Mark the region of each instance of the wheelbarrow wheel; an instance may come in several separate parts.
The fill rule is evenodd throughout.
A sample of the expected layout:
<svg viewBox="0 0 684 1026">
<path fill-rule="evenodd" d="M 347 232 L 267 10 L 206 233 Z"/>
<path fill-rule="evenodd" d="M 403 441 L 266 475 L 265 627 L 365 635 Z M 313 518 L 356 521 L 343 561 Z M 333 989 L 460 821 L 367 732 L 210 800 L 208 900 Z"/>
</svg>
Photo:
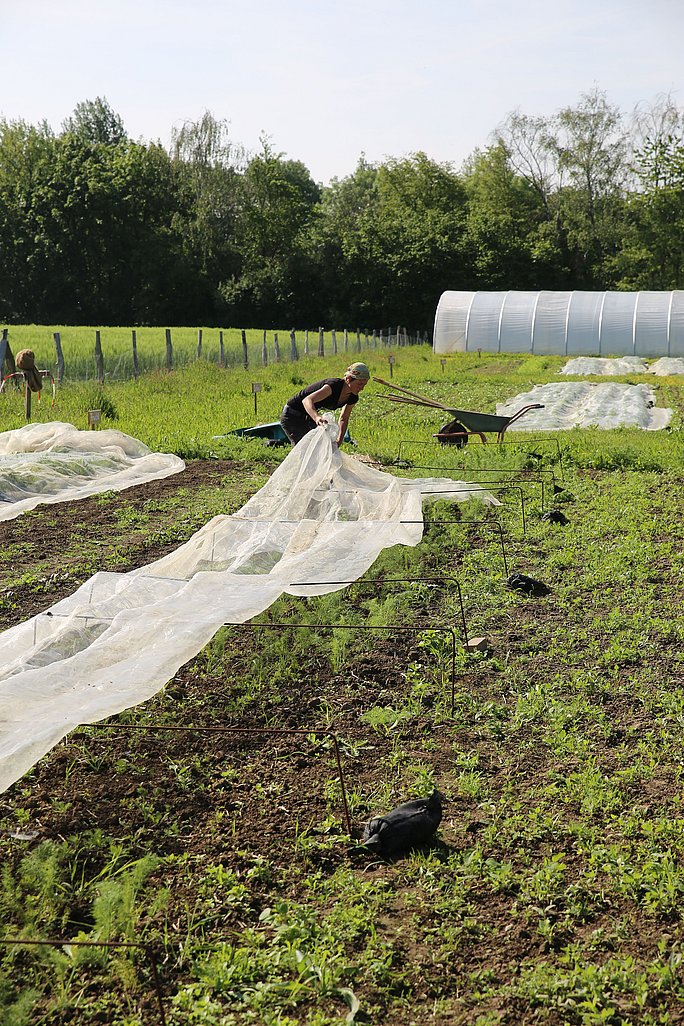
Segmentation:
<svg viewBox="0 0 684 1026">
<path fill-rule="evenodd" d="M 440 428 L 438 439 L 441 445 L 455 445 L 459 448 L 464 447 L 468 441 L 468 435 L 466 427 L 458 420 L 454 419 Z M 450 435 L 454 437 L 443 437 Z"/>
</svg>

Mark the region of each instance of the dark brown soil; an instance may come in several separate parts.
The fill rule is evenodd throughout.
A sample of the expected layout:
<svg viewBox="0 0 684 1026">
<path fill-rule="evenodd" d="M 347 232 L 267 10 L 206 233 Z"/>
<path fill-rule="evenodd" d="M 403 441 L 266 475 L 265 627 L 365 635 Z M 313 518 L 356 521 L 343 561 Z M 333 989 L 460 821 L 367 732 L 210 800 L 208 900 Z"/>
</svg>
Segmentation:
<svg viewBox="0 0 684 1026">
<path fill-rule="evenodd" d="M 119 493 L 120 499 L 104 503 L 99 495 L 72 502 L 38 507 L 28 515 L 0 523 L 0 548 L 30 545 L 30 554 L 25 563 L 29 570 L 33 561 L 40 560 L 43 582 L 39 591 L 34 582 L 13 587 L 10 594 L 0 586 L 0 600 L 5 599 L 5 607 L 0 609 L 0 629 L 5 629 L 43 610 L 69 594 L 93 573 L 90 563 L 85 571 L 79 573 L 79 554 L 72 551 L 80 534 L 85 531 L 89 545 L 102 547 L 108 554 L 108 569 L 128 571 L 156 560 L 177 547 L 178 540 L 155 541 L 153 532 L 124 532 L 116 514 L 123 504 L 135 510 L 144 510 L 152 503 L 159 503 L 158 526 L 178 521 L 178 510 L 163 511 L 164 501 L 178 494 L 208 487 L 220 488 L 227 481 L 233 482 L 231 493 L 226 495 L 226 513 L 240 505 L 238 498 L 252 482 L 254 473 L 242 465 L 230 460 L 195 461 L 187 462 L 184 470 L 167 478 L 136 486 Z M 118 554 L 113 564 L 111 555 L 112 548 Z"/>
<path fill-rule="evenodd" d="M 552 960 L 563 944 L 583 942 L 583 935 L 623 920 L 633 929 L 620 937 L 619 954 L 655 958 L 663 936 L 682 941 L 680 920 L 644 919 L 628 898 L 597 899 L 586 921 L 558 929 L 549 943 L 518 907 L 517 888 L 497 892 L 482 881 L 469 883 L 470 925 L 458 939 L 458 960 L 436 962 L 429 932 L 453 925 L 428 909 L 415 910 L 400 860 L 387 863 L 354 850 L 345 834 L 346 810 L 339 787 L 334 801 L 335 822 L 330 826 L 326 787 L 338 776 L 333 737 L 340 739 L 346 793 L 367 796 L 353 811 L 352 835 L 358 837 L 363 820 L 375 811 L 393 765 L 422 765 L 432 772 L 449 799 L 434 852 L 444 861 L 481 843 L 487 858 L 525 865 L 540 863 L 557 850 L 565 853 L 567 886 L 580 879 L 582 862 L 573 831 L 575 814 L 558 798 L 555 818 L 540 818 L 538 834 L 512 855 L 511 836 L 497 836 L 497 821 L 505 795 L 521 815 L 533 812 L 538 798 L 534 788 L 581 769 L 581 759 L 556 754 L 533 723 L 510 728 L 508 719 L 519 695 L 498 662 L 476 657 L 456 677 L 456 699 L 475 695 L 478 703 L 449 720 L 450 668 L 427 689 L 418 713 L 374 731 L 367 721 L 368 710 L 400 708 L 407 698 L 407 667 L 419 661 L 430 674 L 434 665 L 411 631 L 380 632 L 356 641 L 341 672 L 314 651 L 301 651 L 295 678 L 271 682 L 254 700 L 238 707 L 235 702 L 266 641 L 247 626 L 225 638 L 225 658 L 215 667 L 199 659 L 180 669 L 161 694 L 111 727 L 86 728 L 74 733 L 7 794 L 6 830 L 14 831 L 13 807 L 21 806 L 33 839 L 77 839 L 83 871 L 92 876 L 101 868 L 102 854 L 89 840 L 94 829 L 126 841 L 131 858 L 150 852 L 218 863 L 241 875 L 262 855 L 274 869 L 270 877 L 251 889 L 250 908 L 215 905 L 207 931 L 209 938 L 237 936 L 281 890 L 292 900 L 308 900 L 307 873 L 351 864 L 362 874 L 392 885 L 394 897 L 375 926 L 393 946 L 396 965 L 411 982 L 404 1012 L 394 1012 L 392 1026 L 475 1023 L 481 1014 L 502 1025 L 577 1023 L 560 1008 L 534 1009 L 519 1000 L 481 994 L 471 980 L 485 970 L 492 985 L 514 981 L 522 964 Z M 87 523 L 90 542 L 108 546 L 121 529 L 115 501 L 103 506 L 96 498 L 58 506 L 0 525 L 0 548 L 31 540 L 45 562 L 45 590 L 38 594 L 31 583 L 4 593 L 1 627 L 19 622 L 71 592 L 79 580 L 63 562 L 76 524 Z M 547 678 L 550 669 L 543 639 L 556 633 L 567 617 L 552 596 L 539 600 L 520 598 L 513 617 L 502 617 L 490 634 L 493 652 L 512 662 L 524 656 L 527 676 L 518 691 Z M 596 696 L 595 703 L 610 721 L 610 732 L 596 731 L 593 757 L 606 774 L 650 723 L 642 703 L 625 691 Z M 123 492 L 120 501 L 139 509 L 184 489 L 191 492 L 230 480 L 236 496 L 250 472 L 229 461 L 192 462 L 182 474 Z M 633 813 L 677 804 L 682 789 L 672 764 L 666 763 L 634 787 Z M 167 916 L 182 936 L 196 894 L 181 868 L 159 882 L 172 891 Z M 143 565 L 176 547 L 178 541 L 148 542 L 141 533 L 128 545 L 119 545 L 122 571 Z M 487 802 L 458 788 L 459 756 L 471 754 L 490 797 Z M 494 706 L 501 709 L 501 736 L 483 728 L 479 710 Z M 672 677 L 679 656 L 675 646 L 660 653 L 660 670 Z M 91 927 L 87 909 L 74 908 L 66 932 Z M 411 624 L 435 627 L 435 608 L 413 609 Z M 24 840 L 6 840 L 4 850 L 15 865 L 27 849 Z M 301 853 L 296 839 L 312 827 L 322 843 Z M 167 968 L 162 975 L 165 992 L 171 995 L 180 978 Z M 437 1020 L 433 1011 L 436 998 L 449 999 L 451 1012 Z M 544 913 L 553 922 L 563 920 L 562 902 Z M 611 824 L 606 819 L 604 841 L 610 841 Z M 381 1010 L 373 1021 L 389 1025 Z"/>
</svg>

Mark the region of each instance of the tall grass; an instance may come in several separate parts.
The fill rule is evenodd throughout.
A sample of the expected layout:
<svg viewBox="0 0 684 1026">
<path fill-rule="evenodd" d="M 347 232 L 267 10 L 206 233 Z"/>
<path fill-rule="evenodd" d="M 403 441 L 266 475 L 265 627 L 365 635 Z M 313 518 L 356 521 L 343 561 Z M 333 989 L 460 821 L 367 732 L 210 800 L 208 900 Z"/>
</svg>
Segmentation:
<svg viewBox="0 0 684 1026">
<path fill-rule="evenodd" d="M 9 327 L 9 339 L 14 353 L 26 347 L 34 350 L 39 368 L 56 373 L 56 351 L 53 334 L 59 331 L 65 366 L 65 378 L 69 380 L 89 380 L 97 378 L 95 355 L 95 333 L 99 330 L 106 380 L 120 380 L 134 377 L 132 327 L 101 326 L 21 325 Z M 243 366 L 242 330 L 237 328 L 176 327 L 171 330 L 173 367 L 180 368 L 198 359 L 198 336 L 201 331 L 201 359 L 214 366 L 222 363 L 228 367 Z M 268 363 L 276 362 L 275 343 L 276 335 L 282 362 L 290 362 L 291 346 L 290 329 L 269 330 L 245 329 L 249 364 L 252 368 L 263 367 L 263 341 L 266 334 Z M 139 373 L 167 369 L 166 329 L 162 327 L 139 327 L 135 329 Z M 363 332 L 357 337 L 356 330 L 348 332 L 346 350 L 343 330 L 337 330 L 335 342 L 340 357 L 350 362 L 360 352 L 375 348 L 385 348 L 388 341 L 387 331 L 381 340 Z M 298 329 L 295 333 L 296 348 L 300 357 L 305 355 L 307 331 Z M 308 329 L 308 347 L 311 354 L 318 353 L 319 329 Z M 326 353 L 333 354 L 333 332 L 324 332 L 324 346 Z M 221 334 L 223 339 L 223 353 L 221 349 Z"/>
</svg>

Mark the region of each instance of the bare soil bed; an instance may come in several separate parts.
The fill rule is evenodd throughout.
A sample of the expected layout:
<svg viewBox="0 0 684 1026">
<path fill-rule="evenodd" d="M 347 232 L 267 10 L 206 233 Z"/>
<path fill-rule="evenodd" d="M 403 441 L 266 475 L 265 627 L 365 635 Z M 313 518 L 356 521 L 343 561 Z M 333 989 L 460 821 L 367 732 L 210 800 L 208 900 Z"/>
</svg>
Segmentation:
<svg viewBox="0 0 684 1026">
<path fill-rule="evenodd" d="M 444 680 L 416 633 L 379 633 L 354 640 L 337 669 L 314 647 L 298 652 L 295 676 L 274 677 L 245 697 L 245 682 L 264 652 L 260 634 L 237 628 L 222 640 L 221 658 L 200 657 L 181 669 L 159 696 L 112 728 L 87 728 L 72 735 L 5 796 L 3 846 L 5 864 L 14 871 L 30 845 L 67 839 L 75 852 L 74 875 L 92 880 L 106 865 L 106 851 L 93 840 L 98 830 L 124 844 L 128 859 L 153 853 L 161 865 L 148 882 L 169 892 L 165 910 L 147 909 L 137 928 L 155 939 L 167 1000 L 192 976 L 187 962 L 170 956 L 194 927 L 207 944 L 238 940 L 277 901 L 311 902 L 311 879 L 345 870 L 383 887 L 386 898 L 372 929 L 383 939 L 396 986 L 360 967 L 353 974 L 362 1009 L 355 1021 L 399 1025 L 683 1022 L 678 986 L 649 992 L 642 1007 L 627 984 L 605 983 L 603 999 L 595 997 L 568 952 L 604 968 L 616 956 L 640 969 L 681 948 L 684 938 L 677 901 L 644 906 L 642 890 L 616 887 L 606 868 L 588 874 L 589 854 L 598 845 L 623 844 L 627 855 L 677 816 L 683 792 L 674 735 L 664 724 L 659 681 L 682 685 L 681 640 L 675 634 L 643 654 L 605 662 L 603 655 L 614 637 L 609 619 L 620 594 L 620 583 L 602 592 L 577 569 L 556 567 L 556 593 L 566 574 L 577 574 L 571 612 L 567 596 L 530 599 L 507 595 L 498 573 L 490 590 L 507 596 L 498 612 L 482 613 L 492 653 L 460 661 L 454 718 L 444 715 Z M 153 561 L 195 529 L 190 515 L 179 537 L 163 536 L 183 508 L 212 488 L 225 492 L 228 513 L 254 490 L 255 472 L 228 461 L 193 461 L 181 475 L 101 498 L 45 508 L 0 526 L 0 547 L 41 575 L 0 590 L 0 627 L 6 628 L 52 605 L 92 572 L 94 553 L 107 551 L 107 568 L 125 571 Z M 422 767 L 449 797 L 436 842 L 411 872 L 404 859 L 390 863 L 357 851 L 345 836 L 343 801 L 329 731 L 341 742 L 354 834 L 387 792 L 402 794 L 407 767 Z M 678 568 L 662 553 L 652 582 L 641 583 L 666 616 L 683 598 Z M 553 575 L 543 560 L 560 536 L 545 529 L 518 541 L 518 569 Z M 239 903 L 222 899 L 219 886 L 211 901 L 202 878 L 202 866 L 220 866 L 232 879 L 252 881 Z M 307 1023 L 317 1006 L 344 1022 L 344 1007 L 333 993 L 289 1008 L 287 1023 Z M 75 899 L 59 929 L 64 937 L 93 928 L 92 907 Z M 410 605 L 410 624 L 428 629 L 446 621 L 439 600 Z M 419 703 L 372 726 L 368 710 L 401 710 L 421 666 L 427 681 Z M 534 970 L 553 966 L 556 980 L 575 972 L 578 982 L 539 984 L 537 999 L 519 983 Z M 658 759 L 626 772 L 648 736 Z M 566 665 L 559 665 L 552 641 L 574 631 Z M 140 730 L 137 727 L 242 728 L 245 732 Z M 157 517 L 154 530 L 130 530 L 136 512 Z M 364 599 L 346 596 L 347 614 L 365 615 Z M 555 882 L 541 876 L 555 857 L 563 863 Z M 109 1021 L 53 1014 L 50 1023 Z M 591 799 L 585 771 L 596 767 L 598 792 Z M 652 510 L 666 509 L 670 493 L 652 494 Z M 87 533 L 82 564 L 64 554 L 78 552 L 80 533 Z M 149 1022 L 155 1010 L 148 993 L 138 1005 Z M 630 682 L 636 666 L 648 666 L 640 689 Z M 17 809 L 21 807 L 22 839 L 17 839 Z"/>
</svg>

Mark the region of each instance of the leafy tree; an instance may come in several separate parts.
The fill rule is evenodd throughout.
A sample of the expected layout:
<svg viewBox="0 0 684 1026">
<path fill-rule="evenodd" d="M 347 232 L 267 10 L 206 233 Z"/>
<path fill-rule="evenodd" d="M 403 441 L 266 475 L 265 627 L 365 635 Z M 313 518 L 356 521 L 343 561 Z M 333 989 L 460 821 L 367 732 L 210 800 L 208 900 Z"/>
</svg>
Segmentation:
<svg viewBox="0 0 684 1026">
<path fill-rule="evenodd" d="M 537 193 L 545 216 L 538 233 L 539 251 L 550 268 L 557 268 L 548 285 L 584 288 L 605 287 L 611 259 L 619 247 L 624 229 L 624 205 L 623 201 L 628 140 L 620 112 L 608 103 L 604 94 L 596 90 L 583 95 L 578 106 L 565 108 L 552 118 L 530 118 L 517 112 L 509 116 L 497 140 L 505 147 L 511 166 Z"/>
<path fill-rule="evenodd" d="M 41 193 L 53 162 L 56 143 L 53 133 L 45 123 L 35 127 L 22 122 L 1 120 L 0 125 L 0 237 L 2 249 L 0 261 L 0 316 L 7 320 L 23 318 L 35 319 L 46 307 L 46 294 L 49 288 L 49 272 L 48 245 L 42 229 Z"/>
<path fill-rule="evenodd" d="M 620 281 L 621 287 L 641 289 L 678 289 L 684 284 L 684 110 L 676 117 L 669 116 L 666 121 L 653 126 L 653 134 L 642 139 L 641 145 L 635 152 L 634 171 L 641 190 L 631 196 L 629 206 L 631 222 L 625 245 L 616 259 L 616 265 L 622 276 Z"/>
<path fill-rule="evenodd" d="M 352 175 L 340 181 L 333 181 L 324 194 L 314 240 L 324 265 L 323 276 L 334 314 L 366 324 L 400 323 L 422 328 L 432 319 L 437 297 L 444 288 L 464 286 L 471 280 L 470 256 L 465 228 L 466 193 L 463 183 L 449 165 L 436 163 L 420 152 L 402 160 L 390 160 L 374 167 L 362 159 Z"/>
<path fill-rule="evenodd" d="M 377 226 L 385 273 L 385 280 L 381 300 L 382 314 L 419 329 L 431 322 L 438 297 L 445 288 L 466 288 L 472 279 L 472 261 L 466 227 L 466 190 L 463 182 L 450 165 L 432 161 L 421 151 L 403 160 L 388 160 L 378 168 L 379 209 Z"/>
<path fill-rule="evenodd" d="M 176 220 L 176 226 L 183 239 L 183 250 L 188 263 L 193 267 L 194 295 L 189 306 L 203 310 L 205 319 L 217 318 L 224 304 L 219 289 L 221 280 L 240 274 L 241 260 L 237 245 L 237 225 L 241 207 L 241 175 L 246 159 L 244 149 L 230 140 L 228 121 L 217 119 L 207 110 L 197 122 L 187 121 L 173 133 L 171 150 L 175 172 L 183 198 L 183 211 Z"/>
<path fill-rule="evenodd" d="M 557 119 L 559 131 L 554 141 L 559 171 L 569 183 L 559 191 L 558 204 L 566 228 L 576 282 L 587 287 L 606 284 L 606 261 L 619 249 L 624 227 L 623 193 L 628 145 L 619 110 L 608 104 L 604 94 L 596 90 L 584 95 L 578 107 L 561 109 Z"/>
<path fill-rule="evenodd" d="M 318 319 L 341 325 L 349 322 L 355 326 L 380 318 L 381 299 L 384 272 L 378 230 L 379 202 L 378 169 L 362 155 L 354 172 L 341 180 L 333 179 L 323 191 L 316 218 L 312 221 L 308 239 L 308 246 L 319 269 L 322 292 L 325 296 L 327 309 Z"/>
<path fill-rule="evenodd" d="M 268 325 L 298 320 L 305 315 L 309 301 L 308 293 L 313 273 L 306 246 L 307 234 L 320 199 L 320 190 L 303 163 L 287 159 L 273 151 L 267 141 L 262 141 L 262 152 L 249 160 L 240 183 L 240 208 L 236 224 L 236 242 L 241 258 L 241 272 L 225 279 L 220 287 L 222 295 L 233 310 L 235 319 L 244 323 L 261 323 Z"/>
<path fill-rule="evenodd" d="M 87 100 L 79 103 L 75 108 L 73 114 L 64 121 L 62 127 L 64 133 L 72 134 L 83 142 L 116 145 L 126 140 L 127 136 L 122 119 L 113 110 L 106 99 L 98 97 L 94 100 Z"/>
<path fill-rule="evenodd" d="M 504 145 L 500 142 L 482 152 L 476 152 L 466 166 L 465 185 L 468 199 L 467 230 L 472 247 L 474 270 L 473 287 L 485 289 L 534 288 L 547 279 L 550 269 L 543 259 L 538 232 L 547 216 L 540 193 L 530 182 L 514 172 Z"/>
<path fill-rule="evenodd" d="M 44 273 L 41 316 L 45 319 L 81 323 L 135 323 L 169 319 L 169 306 L 178 308 L 178 286 L 183 277 L 179 263 L 180 246 L 172 227 L 172 216 L 178 204 L 169 157 L 160 146 L 123 142 L 116 145 L 86 142 L 68 132 L 56 140 L 51 162 L 33 196 L 36 213 L 35 245 Z"/>
</svg>

